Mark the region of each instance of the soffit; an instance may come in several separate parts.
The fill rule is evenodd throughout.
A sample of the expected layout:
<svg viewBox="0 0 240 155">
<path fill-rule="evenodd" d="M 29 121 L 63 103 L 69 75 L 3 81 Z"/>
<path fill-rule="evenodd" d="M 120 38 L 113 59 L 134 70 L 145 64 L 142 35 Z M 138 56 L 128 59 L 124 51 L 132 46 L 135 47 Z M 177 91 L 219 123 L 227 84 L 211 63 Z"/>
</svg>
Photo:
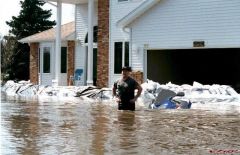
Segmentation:
<svg viewBox="0 0 240 155">
<path fill-rule="evenodd" d="M 129 14 L 124 17 L 117 22 L 117 25 L 123 28 L 127 26 L 137 18 L 143 15 L 146 11 L 150 9 L 159 2 L 162 0 L 146 0 L 135 9 L 129 13 Z"/>
</svg>

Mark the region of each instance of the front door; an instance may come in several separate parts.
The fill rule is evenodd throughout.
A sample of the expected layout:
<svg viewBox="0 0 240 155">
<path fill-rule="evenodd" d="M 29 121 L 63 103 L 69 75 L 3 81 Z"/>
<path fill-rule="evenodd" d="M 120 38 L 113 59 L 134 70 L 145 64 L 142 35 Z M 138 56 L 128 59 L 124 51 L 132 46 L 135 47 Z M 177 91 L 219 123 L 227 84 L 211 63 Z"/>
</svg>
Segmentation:
<svg viewBox="0 0 240 155">
<path fill-rule="evenodd" d="M 39 75 L 39 81 L 40 85 L 51 85 L 52 83 L 52 60 L 51 62 L 53 51 L 52 44 L 50 43 L 44 43 L 40 45 L 39 62 L 39 68 L 40 66 Z"/>
</svg>

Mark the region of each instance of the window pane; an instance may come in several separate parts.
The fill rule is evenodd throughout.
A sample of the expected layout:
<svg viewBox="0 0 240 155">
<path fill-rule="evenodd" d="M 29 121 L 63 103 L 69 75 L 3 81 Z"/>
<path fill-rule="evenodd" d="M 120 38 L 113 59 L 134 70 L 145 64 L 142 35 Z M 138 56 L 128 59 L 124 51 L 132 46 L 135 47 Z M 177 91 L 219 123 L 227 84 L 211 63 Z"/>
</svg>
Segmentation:
<svg viewBox="0 0 240 155">
<path fill-rule="evenodd" d="M 94 86 L 96 86 L 97 74 L 97 48 L 94 48 L 93 51 L 93 82 Z"/>
<path fill-rule="evenodd" d="M 93 35 L 93 42 L 96 43 L 97 43 L 98 35 L 98 26 L 94 26 Z"/>
<path fill-rule="evenodd" d="M 93 42 L 96 43 L 97 43 L 98 37 L 98 26 L 94 26 L 93 29 Z M 85 39 L 85 43 L 88 43 L 88 34 L 87 32 Z"/>
<path fill-rule="evenodd" d="M 43 53 L 44 51 L 43 56 L 43 73 L 50 73 L 50 48 L 48 47 L 44 47 Z"/>
<path fill-rule="evenodd" d="M 114 73 L 117 74 L 121 73 L 122 63 L 122 42 L 115 42 L 114 49 Z"/>
<path fill-rule="evenodd" d="M 67 47 L 61 47 L 61 73 L 66 73 L 67 71 Z"/>
<path fill-rule="evenodd" d="M 125 59 L 124 57 L 125 62 L 125 66 L 129 66 L 129 42 L 125 42 Z"/>
</svg>

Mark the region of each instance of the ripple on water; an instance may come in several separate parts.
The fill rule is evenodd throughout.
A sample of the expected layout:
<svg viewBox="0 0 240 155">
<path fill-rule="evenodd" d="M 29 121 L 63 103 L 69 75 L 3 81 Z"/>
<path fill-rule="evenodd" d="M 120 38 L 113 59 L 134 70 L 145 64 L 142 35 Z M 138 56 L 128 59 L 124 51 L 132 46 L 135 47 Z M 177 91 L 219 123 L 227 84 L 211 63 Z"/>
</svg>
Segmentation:
<svg viewBox="0 0 240 155">
<path fill-rule="evenodd" d="M 149 110 L 141 107 L 134 111 L 118 111 L 116 105 L 105 103 L 91 103 L 67 104 L 69 103 L 60 104 L 48 102 L 42 103 L 35 101 L 27 101 L 9 100 L 3 97 L 1 105 L 1 113 L 2 119 L 1 124 L 2 128 L 1 133 L 3 154 L 93 154 L 191 154 L 195 153 L 200 154 L 207 154 L 212 149 L 240 149 L 240 128 L 240 117 L 239 113 L 230 112 L 224 113 L 204 109 L 200 110 L 196 109 L 184 110 Z"/>
</svg>

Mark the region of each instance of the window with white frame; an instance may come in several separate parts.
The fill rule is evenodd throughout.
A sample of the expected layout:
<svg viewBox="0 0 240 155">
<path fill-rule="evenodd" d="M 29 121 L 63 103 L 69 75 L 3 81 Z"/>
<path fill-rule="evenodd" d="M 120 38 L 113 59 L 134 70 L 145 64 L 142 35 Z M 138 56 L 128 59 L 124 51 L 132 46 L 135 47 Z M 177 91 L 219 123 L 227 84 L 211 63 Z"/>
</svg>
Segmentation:
<svg viewBox="0 0 240 155">
<path fill-rule="evenodd" d="M 61 73 L 67 73 L 67 47 L 61 47 Z"/>
<path fill-rule="evenodd" d="M 122 67 L 125 66 L 129 66 L 129 42 L 115 42 L 114 45 L 114 73 L 116 74 L 120 74 L 121 72 Z"/>
<path fill-rule="evenodd" d="M 50 47 L 44 47 L 43 50 L 43 73 L 50 73 Z"/>
</svg>

